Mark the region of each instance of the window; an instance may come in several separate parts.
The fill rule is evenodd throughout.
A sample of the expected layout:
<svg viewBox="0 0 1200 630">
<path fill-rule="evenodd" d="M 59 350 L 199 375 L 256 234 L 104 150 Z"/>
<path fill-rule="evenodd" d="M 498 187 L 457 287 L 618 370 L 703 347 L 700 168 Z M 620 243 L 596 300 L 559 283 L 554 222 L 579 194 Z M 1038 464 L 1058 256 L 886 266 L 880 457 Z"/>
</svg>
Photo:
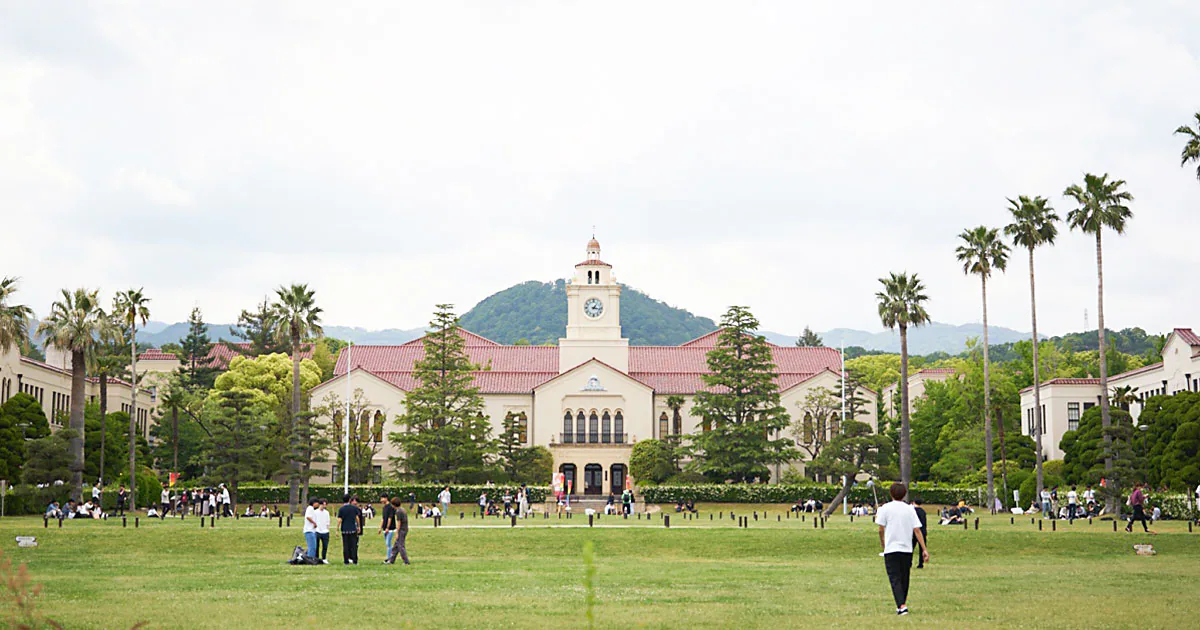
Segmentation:
<svg viewBox="0 0 1200 630">
<path fill-rule="evenodd" d="M 520 444 L 528 444 L 528 420 L 525 412 L 520 412 L 518 415 L 519 437 Z"/>
<path fill-rule="evenodd" d="M 384 416 L 380 410 L 376 410 L 372 420 L 372 441 L 376 443 L 381 443 L 383 440 L 384 422 Z M 378 481 L 373 483 L 379 483 Z"/>
<path fill-rule="evenodd" d="M 614 422 L 615 441 L 618 443 L 624 443 L 625 441 L 624 426 L 623 413 L 619 410 L 615 413 Z"/>
<path fill-rule="evenodd" d="M 1071 402 L 1067 404 L 1067 411 L 1068 431 L 1075 431 L 1079 429 L 1080 411 L 1080 404 L 1077 402 Z"/>
<path fill-rule="evenodd" d="M 813 444 L 813 421 L 811 413 L 806 412 L 803 419 L 801 437 L 802 443 L 807 444 Z"/>
<path fill-rule="evenodd" d="M 371 479 L 373 484 L 380 484 L 382 481 L 382 465 L 372 465 L 371 472 Z"/>
<path fill-rule="evenodd" d="M 602 443 L 612 443 L 612 433 L 611 416 L 608 410 L 605 410 L 602 415 L 601 422 L 601 439 Z"/>
<path fill-rule="evenodd" d="M 592 410 L 588 419 L 588 443 L 599 443 L 599 417 L 595 410 Z"/>
<path fill-rule="evenodd" d="M 659 418 L 659 433 L 660 437 L 664 437 L 668 435 L 669 427 L 669 420 L 666 412 L 662 412 Z"/>
<path fill-rule="evenodd" d="M 682 418 L 680 413 L 676 410 L 673 411 L 673 435 L 682 435 Z"/>
<path fill-rule="evenodd" d="M 577 413 L 576 422 L 576 436 L 575 434 L 576 443 L 585 443 L 586 437 L 586 420 L 585 413 L 581 410 Z"/>
<path fill-rule="evenodd" d="M 568 444 L 573 442 L 573 419 L 571 411 L 567 410 L 564 415 L 563 422 L 563 429 L 562 442 Z"/>
</svg>

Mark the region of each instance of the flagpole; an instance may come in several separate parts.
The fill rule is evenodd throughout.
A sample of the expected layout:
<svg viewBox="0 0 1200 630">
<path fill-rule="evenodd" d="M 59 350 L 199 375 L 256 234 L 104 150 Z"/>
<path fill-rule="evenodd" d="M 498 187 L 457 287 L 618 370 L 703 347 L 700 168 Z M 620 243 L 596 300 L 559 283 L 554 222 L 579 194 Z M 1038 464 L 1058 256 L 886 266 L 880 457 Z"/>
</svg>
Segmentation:
<svg viewBox="0 0 1200 630">
<path fill-rule="evenodd" d="M 343 461 L 344 467 L 344 494 L 349 494 L 350 440 L 351 395 L 350 373 L 352 369 L 351 359 L 352 341 L 347 346 L 346 350 L 347 360 L 346 383 L 346 412 L 344 420 L 344 457 Z"/>
<path fill-rule="evenodd" d="M 844 338 L 841 344 L 840 354 L 841 368 L 841 404 L 842 408 L 841 412 L 843 425 L 846 419 L 846 395 L 845 382 L 846 374 L 845 367 L 844 344 Z"/>
</svg>

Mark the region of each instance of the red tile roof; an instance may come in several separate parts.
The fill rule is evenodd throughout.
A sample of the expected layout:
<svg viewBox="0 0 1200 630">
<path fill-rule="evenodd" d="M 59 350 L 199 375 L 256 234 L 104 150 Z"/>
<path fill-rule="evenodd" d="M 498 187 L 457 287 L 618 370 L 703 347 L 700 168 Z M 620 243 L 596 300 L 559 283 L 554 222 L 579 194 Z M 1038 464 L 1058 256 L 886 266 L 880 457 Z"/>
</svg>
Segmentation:
<svg viewBox="0 0 1200 630">
<path fill-rule="evenodd" d="M 958 371 L 954 368 L 925 368 L 927 369 L 922 369 L 917 372 L 919 374 L 954 374 Z"/>
<path fill-rule="evenodd" d="M 597 259 L 591 260 L 586 260 L 576 265 L 576 267 L 583 266 L 602 266 L 611 267 L 612 265 Z"/>
<path fill-rule="evenodd" d="M 1175 328 L 1173 332 L 1177 334 L 1182 339 L 1191 346 L 1200 346 L 1200 336 L 1198 336 L 1189 328 Z"/>
<path fill-rule="evenodd" d="M 179 360 L 175 354 L 156 348 L 151 348 L 138 355 L 138 361 L 149 360 Z"/>
<path fill-rule="evenodd" d="M 1055 378 L 1043 382 L 1043 387 L 1054 384 L 1067 385 L 1099 385 L 1099 378 Z M 1115 385 L 1114 381 L 1160 369 L 1164 366 L 1163 362 L 1160 362 L 1108 377 L 1110 385 Z M 1019 393 L 1023 393 L 1034 390 L 1032 386 L 1021 389 Z"/>
<path fill-rule="evenodd" d="M 242 355 L 251 345 L 246 342 L 230 343 L 226 346 L 226 342 L 214 342 L 208 354 L 209 365 L 222 370 L 227 368 L 231 360 L 236 356 Z M 139 360 L 178 360 L 177 356 L 169 352 L 165 352 L 160 349 L 149 349 L 139 355 Z M 300 353 L 301 359 L 312 358 L 312 345 L 305 345 Z"/>
<path fill-rule="evenodd" d="M 71 371 L 34 359 L 25 356 L 21 356 L 20 361 L 31 365 L 66 375 L 71 375 Z"/>
<path fill-rule="evenodd" d="M 540 346 L 505 346 L 466 331 L 461 331 L 469 360 L 485 368 L 474 373 L 476 384 L 483 393 L 527 393 L 560 374 L 558 347 Z M 629 348 L 629 376 L 664 394 L 692 394 L 705 388 L 701 376 L 708 373 L 706 353 L 715 346 L 717 336 L 715 332 L 680 346 L 634 346 Z M 342 351 L 335 367 L 335 375 L 344 375 L 348 367 L 364 369 L 407 391 L 417 384 L 412 374 L 415 363 L 425 355 L 423 345 L 419 339 L 402 345 L 392 346 L 353 346 L 349 352 Z M 805 348 L 770 346 L 779 374 L 776 381 L 782 390 L 796 385 L 827 369 L 837 373 L 840 368 L 840 353 L 833 348 Z"/>
</svg>

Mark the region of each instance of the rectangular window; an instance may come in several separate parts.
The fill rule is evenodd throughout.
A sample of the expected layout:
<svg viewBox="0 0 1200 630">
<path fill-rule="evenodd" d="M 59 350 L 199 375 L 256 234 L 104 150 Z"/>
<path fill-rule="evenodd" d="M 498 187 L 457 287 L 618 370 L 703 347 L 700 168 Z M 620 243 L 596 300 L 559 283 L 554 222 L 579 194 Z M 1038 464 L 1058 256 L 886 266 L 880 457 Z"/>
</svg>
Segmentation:
<svg viewBox="0 0 1200 630">
<path fill-rule="evenodd" d="M 1077 402 L 1070 402 L 1067 406 L 1068 431 L 1075 431 L 1079 429 L 1080 411 L 1080 404 Z"/>
</svg>

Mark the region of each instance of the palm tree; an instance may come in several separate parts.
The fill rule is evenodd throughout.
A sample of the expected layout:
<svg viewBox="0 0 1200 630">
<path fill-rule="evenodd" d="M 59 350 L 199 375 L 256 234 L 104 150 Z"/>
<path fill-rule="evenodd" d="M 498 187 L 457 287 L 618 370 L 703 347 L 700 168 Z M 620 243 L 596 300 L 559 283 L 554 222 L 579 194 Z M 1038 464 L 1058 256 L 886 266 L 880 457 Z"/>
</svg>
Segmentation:
<svg viewBox="0 0 1200 630">
<path fill-rule="evenodd" d="M 919 326 L 927 323 L 931 320 L 923 304 L 929 299 L 925 293 L 925 287 L 915 273 L 910 275 L 906 272 L 898 274 L 892 272 L 888 277 L 879 279 L 885 290 L 876 293 L 879 315 L 883 324 L 890 329 L 899 329 L 901 348 L 901 364 L 900 385 L 901 407 L 900 452 L 901 481 L 907 484 L 911 483 L 912 454 L 911 449 L 908 386 L 908 360 L 907 331 L 910 326 Z"/>
<path fill-rule="evenodd" d="M 1129 411 L 1130 405 L 1138 401 L 1137 390 L 1140 388 L 1129 385 L 1119 386 L 1113 388 L 1111 394 L 1111 404 L 1118 406 L 1125 411 Z"/>
<path fill-rule="evenodd" d="M 276 291 L 277 300 L 271 307 L 271 313 L 276 325 L 277 342 L 281 344 L 289 344 L 293 366 L 292 401 L 291 407 L 293 426 L 291 442 L 295 442 L 295 428 L 299 416 L 303 411 L 301 405 L 300 360 L 301 340 L 322 335 L 323 331 L 320 322 L 321 307 L 316 306 L 314 297 L 315 291 L 308 289 L 307 284 L 294 284 L 289 287 L 280 286 Z M 298 508 L 300 466 L 295 457 L 290 457 L 291 474 L 289 480 L 289 509 L 294 513 Z"/>
<path fill-rule="evenodd" d="M 1079 207 L 1067 213 L 1067 221 L 1070 227 L 1095 236 L 1098 279 L 1098 325 L 1101 421 L 1104 432 L 1106 478 L 1111 479 L 1112 464 L 1111 437 L 1108 432 L 1111 421 L 1108 391 L 1107 352 L 1104 316 L 1102 234 L 1106 227 L 1119 234 L 1123 234 L 1127 222 L 1132 216 L 1132 212 L 1126 204 L 1134 199 L 1130 193 L 1121 189 L 1127 182 L 1118 179 L 1108 180 L 1108 174 L 1099 176 L 1085 173 L 1083 185 L 1075 184 L 1065 189 L 1064 196 L 1074 199 Z M 1107 489 L 1106 510 L 1111 513 L 1116 509 L 1115 495 L 1120 490 L 1113 484 Z"/>
<path fill-rule="evenodd" d="M 96 348 L 93 359 L 90 364 L 93 375 L 97 378 L 99 391 L 98 403 L 101 428 L 100 435 L 99 479 L 104 486 L 106 445 L 108 402 L 108 378 L 121 374 L 128 365 L 128 360 L 123 355 L 123 349 L 116 339 L 102 339 Z M 114 322 L 110 321 L 107 326 L 114 334 L 120 327 Z"/>
<path fill-rule="evenodd" d="M 5 277 L 0 282 L 0 353 L 8 351 L 15 346 L 20 347 L 29 337 L 29 323 L 32 316 L 32 311 L 28 306 L 22 305 L 9 304 L 9 299 L 16 291 L 18 278 Z"/>
<path fill-rule="evenodd" d="M 136 457 L 137 405 L 138 384 L 136 331 L 139 320 L 144 326 L 150 315 L 147 305 L 151 299 L 145 297 L 141 288 L 119 292 L 114 300 L 114 314 L 119 323 L 129 332 L 130 352 L 131 395 L 129 427 L 129 450 L 128 459 L 130 482 L 130 510 L 136 509 Z"/>
<path fill-rule="evenodd" d="M 1057 225 L 1059 217 L 1045 198 L 1038 196 L 1031 199 L 1026 196 L 1020 196 L 1016 201 L 1008 199 L 1013 222 L 1004 228 L 1005 234 L 1011 238 L 1015 246 L 1027 248 L 1029 257 L 1029 274 L 1031 302 L 1034 404 L 1034 424 L 1033 431 L 1036 447 L 1036 492 L 1039 497 L 1044 486 L 1043 479 L 1042 409 L 1040 394 L 1039 356 L 1034 263 L 1034 249 L 1042 245 L 1052 245 L 1057 235 Z"/>
<path fill-rule="evenodd" d="M 987 281 L 994 270 L 1005 271 L 1010 248 L 999 238 L 998 229 L 979 226 L 965 231 L 958 235 L 963 244 L 956 248 L 956 259 L 963 263 L 963 273 L 978 275 L 981 281 L 983 316 L 983 356 L 985 455 L 987 487 L 989 500 L 988 506 L 990 510 L 994 509 L 995 501 L 992 442 L 992 420 L 990 395 L 989 348 L 987 305 Z"/>
<path fill-rule="evenodd" d="M 1186 165 L 1189 161 L 1197 163 L 1197 179 L 1200 179 L 1200 112 L 1196 112 L 1194 116 L 1196 123 L 1196 127 L 1192 128 L 1186 125 L 1180 126 L 1174 133 L 1183 135 L 1188 138 L 1181 153 L 1181 167 Z"/>
<path fill-rule="evenodd" d="M 62 299 L 53 303 L 49 315 L 38 325 L 37 334 L 45 336 L 47 344 L 65 352 L 70 352 L 72 377 L 69 419 L 69 448 L 72 459 L 70 466 L 71 476 L 71 497 L 77 501 L 82 499 L 82 476 L 84 468 L 84 413 L 85 393 L 84 388 L 87 370 L 87 363 L 107 326 L 107 317 L 99 304 L 98 291 L 79 288 L 74 291 L 62 290 Z"/>
</svg>

